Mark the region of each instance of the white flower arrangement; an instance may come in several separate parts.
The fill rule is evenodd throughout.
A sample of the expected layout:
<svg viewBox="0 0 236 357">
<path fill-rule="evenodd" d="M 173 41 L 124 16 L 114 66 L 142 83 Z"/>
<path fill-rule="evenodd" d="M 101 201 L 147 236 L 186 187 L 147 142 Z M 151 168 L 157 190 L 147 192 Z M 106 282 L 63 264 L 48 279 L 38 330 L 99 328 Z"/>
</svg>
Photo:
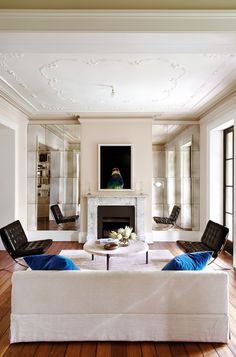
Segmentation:
<svg viewBox="0 0 236 357">
<path fill-rule="evenodd" d="M 125 228 L 121 228 L 116 231 L 111 231 L 109 235 L 110 238 L 122 240 L 135 240 L 137 237 L 135 233 L 133 232 L 133 228 L 129 227 L 130 226 L 125 226 Z"/>
</svg>

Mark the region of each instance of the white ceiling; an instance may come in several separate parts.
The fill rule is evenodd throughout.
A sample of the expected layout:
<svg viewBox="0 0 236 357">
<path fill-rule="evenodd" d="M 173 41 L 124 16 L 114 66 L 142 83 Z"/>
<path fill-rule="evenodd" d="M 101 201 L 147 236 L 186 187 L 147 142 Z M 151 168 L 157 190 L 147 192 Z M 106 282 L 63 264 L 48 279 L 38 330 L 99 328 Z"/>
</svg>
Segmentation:
<svg viewBox="0 0 236 357">
<path fill-rule="evenodd" d="M 184 119 L 195 120 L 219 100 L 235 89 L 236 73 L 236 33 L 175 33 L 156 33 L 69 33 L 54 34 L 50 33 L 0 33 L 1 52 L 0 57 L 0 90 L 2 94 L 28 113 L 31 118 L 47 118 L 53 115 L 58 117 L 76 115 L 118 115 L 133 116 L 148 115 L 158 119 Z"/>
</svg>

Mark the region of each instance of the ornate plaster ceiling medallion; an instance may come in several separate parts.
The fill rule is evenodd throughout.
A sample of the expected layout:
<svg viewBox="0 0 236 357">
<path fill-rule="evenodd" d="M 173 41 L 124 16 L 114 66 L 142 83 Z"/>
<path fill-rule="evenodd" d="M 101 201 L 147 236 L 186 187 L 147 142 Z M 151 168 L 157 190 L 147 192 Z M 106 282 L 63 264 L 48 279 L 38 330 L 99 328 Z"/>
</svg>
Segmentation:
<svg viewBox="0 0 236 357">
<path fill-rule="evenodd" d="M 134 58 L 134 55 L 126 57 L 128 59 L 113 58 L 64 58 L 55 60 L 40 67 L 39 71 L 41 75 L 46 81 L 49 87 L 59 99 L 63 100 L 66 106 L 76 105 L 80 111 L 85 111 L 88 107 L 95 111 L 102 111 L 104 106 L 106 106 L 106 111 L 146 111 L 155 110 L 156 104 L 167 100 L 170 95 L 176 88 L 180 79 L 186 74 L 186 68 L 175 61 L 167 59 L 163 57 Z"/>
<path fill-rule="evenodd" d="M 160 65 L 166 65 L 169 71 L 168 74 L 167 83 L 164 87 L 160 92 L 158 97 L 154 97 L 151 101 L 153 103 L 157 103 L 159 102 L 167 99 L 172 91 L 176 88 L 179 80 L 184 76 L 186 72 L 186 68 L 184 66 L 177 63 L 171 60 L 165 58 L 161 58 L 159 57 L 157 58 L 147 58 L 139 60 L 136 60 L 129 62 L 132 65 L 140 66 L 141 65 L 147 65 L 151 63 L 155 63 L 156 62 L 159 66 L 160 68 Z"/>
<path fill-rule="evenodd" d="M 108 50 L 102 53 L 84 52 L 79 53 L 66 51 L 51 53 L 0 53 L 0 89 L 8 99 L 10 97 L 26 111 L 33 115 L 54 114 L 62 115 L 74 113 L 124 113 L 128 115 L 162 113 L 161 119 L 181 119 L 196 118 L 229 93 L 235 88 L 234 84 L 236 80 L 236 53 L 185 53 L 181 52 L 153 53 L 146 52 L 140 53 L 116 52 L 112 53 Z M 154 51 L 157 43 L 153 41 Z"/>
</svg>

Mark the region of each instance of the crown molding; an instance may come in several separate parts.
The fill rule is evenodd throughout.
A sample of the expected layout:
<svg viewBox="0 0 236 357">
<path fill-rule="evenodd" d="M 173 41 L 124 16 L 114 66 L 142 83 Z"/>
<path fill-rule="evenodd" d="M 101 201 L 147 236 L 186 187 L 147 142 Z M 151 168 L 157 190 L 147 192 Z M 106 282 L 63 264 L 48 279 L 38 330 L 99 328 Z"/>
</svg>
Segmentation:
<svg viewBox="0 0 236 357">
<path fill-rule="evenodd" d="M 162 120 L 154 119 L 153 124 L 154 125 L 199 125 L 199 121 L 197 120 L 173 120 L 175 119 L 171 120 Z"/>
<path fill-rule="evenodd" d="M 236 10 L 197 10 L 193 11 L 185 10 L 135 10 L 137 11 L 129 10 L 60 10 L 0 10 L 0 31 L 13 31 L 68 32 L 137 32 L 188 31 L 201 31 L 236 31 Z"/>
<path fill-rule="evenodd" d="M 200 124 L 206 123 L 210 120 L 211 120 L 220 115 L 224 116 L 226 112 L 227 113 L 231 113 L 231 119 L 235 117 L 236 99 L 236 88 L 232 93 L 218 101 L 218 102 L 207 111 L 199 117 Z"/>
<path fill-rule="evenodd" d="M 10 103 L 4 98 L 0 95 L 0 123 L 5 126 L 11 128 L 15 128 L 17 125 L 18 119 L 23 125 L 23 123 L 27 124 L 28 122 L 28 116 L 23 112 L 14 106 Z"/>
<path fill-rule="evenodd" d="M 28 117 L 27 118 L 31 116 L 32 115 L 30 111 L 26 109 L 23 105 L 21 105 L 19 101 L 14 99 L 4 91 L 2 89 L 0 85 L 0 98 L 4 99 L 7 102 L 13 107 L 24 115 Z"/>
<path fill-rule="evenodd" d="M 142 123 L 147 123 L 149 122 L 151 124 L 153 120 L 151 117 L 137 117 L 139 116 L 134 117 L 130 117 L 126 116 L 127 117 L 119 117 L 113 116 L 106 117 L 105 115 L 102 117 L 87 117 L 81 118 L 81 116 L 78 120 L 80 124 L 84 124 L 84 123 L 88 124 L 101 123 L 121 123 L 135 123 L 133 124 Z"/>
</svg>

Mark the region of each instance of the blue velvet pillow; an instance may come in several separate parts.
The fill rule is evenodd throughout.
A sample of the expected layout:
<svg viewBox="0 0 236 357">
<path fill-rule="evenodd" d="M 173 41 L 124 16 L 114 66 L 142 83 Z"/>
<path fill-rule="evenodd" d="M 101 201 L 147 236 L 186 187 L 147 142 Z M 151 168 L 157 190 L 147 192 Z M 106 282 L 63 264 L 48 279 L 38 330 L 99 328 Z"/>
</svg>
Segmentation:
<svg viewBox="0 0 236 357">
<path fill-rule="evenodd" d="M 48 254 L 45 254 L 41 255 L 35 255 L 25 256 L 24 259 L 25 261 L 32 270 L 80 270 L 74 263 L 72 260 L 66 257 L 61 255 Z"/>
<path fill-rule="evenodd" d="M 164 266 L 162 270 L 200 270 L 204 269 L 211 258 L 213 253 L 212 251 L 205 251 L 207 252 L 202 252 L 188 253 L 177 256 Z"/>
</svg>

